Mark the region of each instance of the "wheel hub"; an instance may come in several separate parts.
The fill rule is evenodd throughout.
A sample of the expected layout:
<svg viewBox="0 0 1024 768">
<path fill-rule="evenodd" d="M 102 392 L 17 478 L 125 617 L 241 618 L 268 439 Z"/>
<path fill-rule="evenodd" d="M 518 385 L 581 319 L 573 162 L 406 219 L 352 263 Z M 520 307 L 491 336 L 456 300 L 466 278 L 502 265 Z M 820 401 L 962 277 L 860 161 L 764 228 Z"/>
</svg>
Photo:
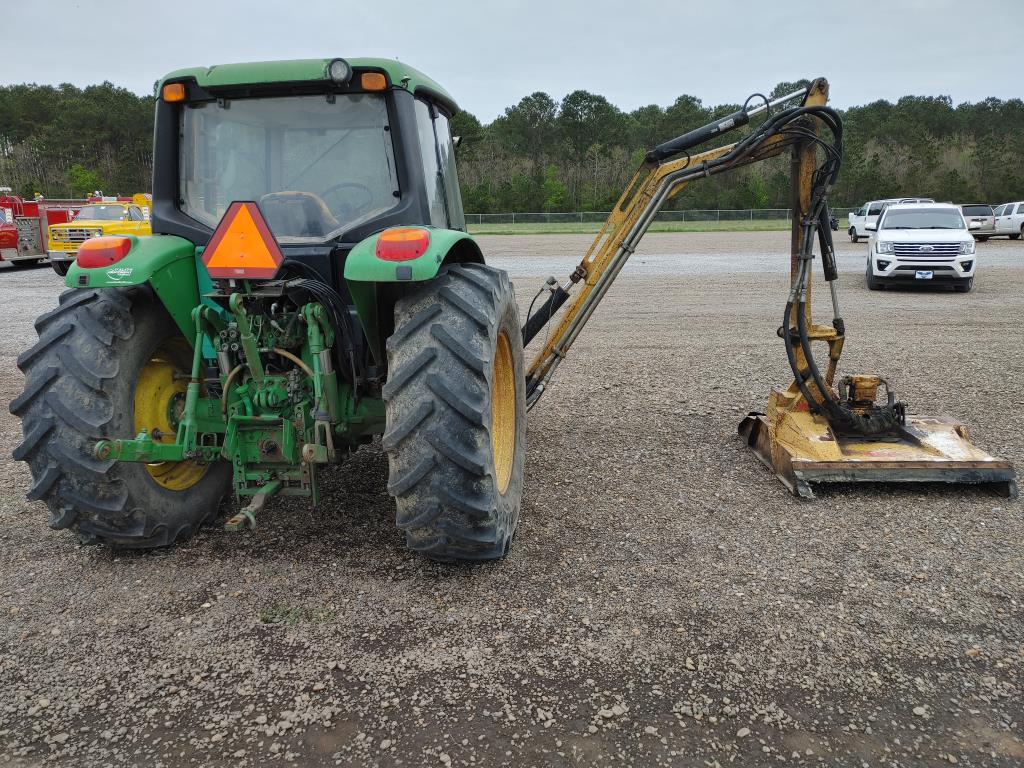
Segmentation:
<svg viewBox="0 0 1024 768">
<path fill-rule="evenodd" d="M 175 340 L 160 346 L 140 370 L 136 385 L 134 401 L 134 425 L 136 434 L 145 429 L 155 442 L 173 443 L 176 438 L 177 429 L 184 411 L 187 375 L 176 362 L 180 355 L 176 355 Z M 192 487 L 202 479 L 209 467 L 190 460 L 175 462 L 163 462 L 145 465 L 148 472 L 157 484 L 169 490 L 182 491 Z"/>
</svg>

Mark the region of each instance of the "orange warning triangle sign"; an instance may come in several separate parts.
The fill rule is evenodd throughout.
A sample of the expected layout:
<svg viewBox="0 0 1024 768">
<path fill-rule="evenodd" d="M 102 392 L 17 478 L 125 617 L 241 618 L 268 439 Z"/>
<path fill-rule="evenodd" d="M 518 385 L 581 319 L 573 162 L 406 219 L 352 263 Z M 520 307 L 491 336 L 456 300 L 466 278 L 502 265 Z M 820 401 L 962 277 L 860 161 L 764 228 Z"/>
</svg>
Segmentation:
<svg viewBox="0 0 1024 768">
<path fill-rule="evenodd" d="M 256 203 L 251 201 L 236 201 L 231 204 L 221 220 L 202 256 L 202 260 L 212 278 L 219 279 L 261 279 L 274 278 L 284 258 Z"/>
</svg>

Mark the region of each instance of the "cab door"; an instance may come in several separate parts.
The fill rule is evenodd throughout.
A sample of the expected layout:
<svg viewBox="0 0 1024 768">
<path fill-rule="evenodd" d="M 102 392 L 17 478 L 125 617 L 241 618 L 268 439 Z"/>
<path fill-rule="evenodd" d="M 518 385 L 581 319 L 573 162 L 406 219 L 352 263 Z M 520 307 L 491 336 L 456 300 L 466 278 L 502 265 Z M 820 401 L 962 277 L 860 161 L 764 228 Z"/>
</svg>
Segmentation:
<svg viewBox="0 0 1024 768">
<path fill-rule="evenodd" d="M 1022 232 L 1022 228 L 1024 228 L 1024 202 L 1019 202 L 1014 205 L 1011 204 L 1006 212 L 1008 215 L 1008 234 L 1013 235 L 1017 235 Z"/>
<path fill-rule="evenodd" d="M 880 201 L 876 201 L 869 204 L 867 212 L 864 221 L 864 226 L 871 224 L 877 224 L 886 204 Z M 865 230 L 865 235 L 871 234 Z"/>
<path fill-rule="evenodd" d="M 863 236 L 867 233 L 864 230 L 865 219 L 868 207 L 866 203 L 857 210 L 850 213 L 849 216 L 849 223 L 850 225 L 858 236 Z"/>
<path fill-rule="evenodd" d="M 138 206 L 132 205 L 127 208 L 126 229 L 129 234 L 138 235 L 147 235 L 151 234 L 151 228 L 142 211 Z"/>
<path fill-rule="evenodd" d="M 995 234 L 1008 234 L 1010 218 L 1007 211 L 1012 208 L 1012 204 L 1006 204 L 996 208 L 994 212 L 995 224 Z"/>
</svg>

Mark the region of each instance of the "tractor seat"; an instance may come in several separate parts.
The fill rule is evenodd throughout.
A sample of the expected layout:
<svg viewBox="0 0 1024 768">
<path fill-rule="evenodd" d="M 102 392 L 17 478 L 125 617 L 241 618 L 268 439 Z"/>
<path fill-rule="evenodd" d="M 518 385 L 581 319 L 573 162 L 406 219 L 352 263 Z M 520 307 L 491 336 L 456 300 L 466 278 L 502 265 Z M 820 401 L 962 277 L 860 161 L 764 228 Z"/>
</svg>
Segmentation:
<svg viewBox="0 0 1024 768">
<path fill-rule="evenodd" d="M 260 209 L 275 237 L 321 237 L 338 228 L 340 224 L 322 199 L 312 193 L 297 191 L 287 191 L 266 194 L 259 199 Z"/>
</svg>

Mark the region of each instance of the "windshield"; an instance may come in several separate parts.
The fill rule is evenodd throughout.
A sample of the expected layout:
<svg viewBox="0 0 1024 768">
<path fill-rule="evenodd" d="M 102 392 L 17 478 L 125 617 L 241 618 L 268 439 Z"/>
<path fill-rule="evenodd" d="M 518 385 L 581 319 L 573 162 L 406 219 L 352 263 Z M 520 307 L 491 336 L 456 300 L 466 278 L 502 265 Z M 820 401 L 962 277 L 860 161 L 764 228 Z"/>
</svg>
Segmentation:
<svg viewBox="0 0 1024 768">
<path fill-rule="evenodd" d="M 181 209 L 191 217 L 213 228 L 233 201 L 257 201 L 276 239 L 282 242 L 322 242 L 397 205 L 399 192 L 384 96 L 376 93 L 326 96 L 320 95 L 234 100 L 223 106 L 213 103 L 187 106 L 182 112 L 180 180 Z"/>
<path fill-rule="evenodd" d="M 883 220 L 882 229 L 888 230 L 895 229 L 965 229 L 965 224 L 959 209 L 917 209 L 901 210 L 889 208 Z"/>
<path fill-rule="evenodd" d="M 966 205 L 961 207 L 964 215 L 981 216 L 993 216 L 993 210 L 990 206 L 984 205 Z"/>
<path fill-rule="evenodd" d="M 75 218 L 77 219 L 90 220 L 117 221 L 123 220 L 126 215 L 126 211 L 124 207 L 119 205 L 89 205 L 81 208 Z"/>
</svg>

